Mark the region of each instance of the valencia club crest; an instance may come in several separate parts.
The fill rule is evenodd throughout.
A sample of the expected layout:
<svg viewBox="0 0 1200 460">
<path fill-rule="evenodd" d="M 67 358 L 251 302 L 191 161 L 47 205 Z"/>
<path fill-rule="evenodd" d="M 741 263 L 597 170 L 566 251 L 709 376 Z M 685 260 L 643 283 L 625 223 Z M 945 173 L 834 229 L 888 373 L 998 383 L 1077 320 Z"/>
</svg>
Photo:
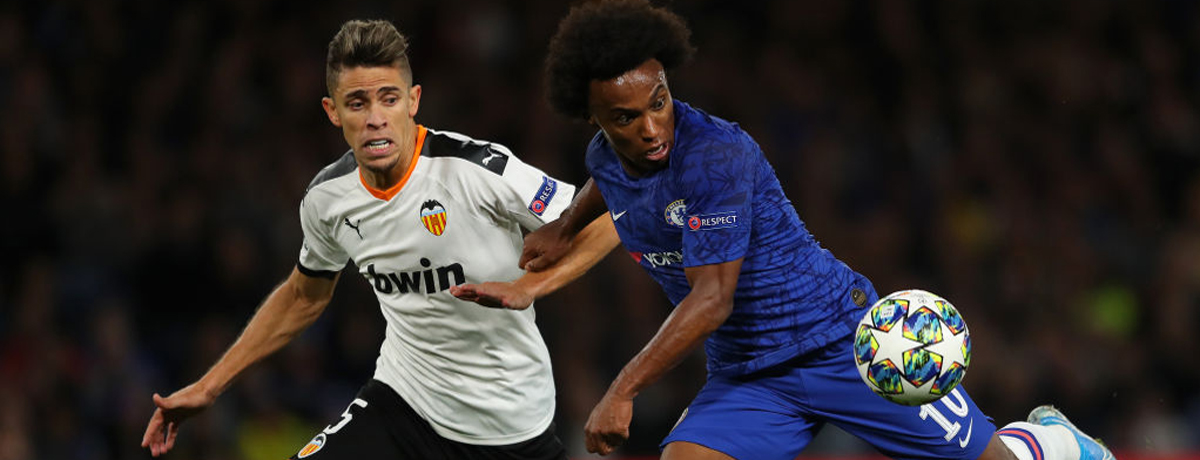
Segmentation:
<svg viewBox="0 0 1200 460">
<path fill-rule="evenodd" d="M 447 214 L 445 209 L 437 200 L 428 200 L 422 204 L 420 211 L 420 219 L 425 228 L 431 233 L 436 236 L 440 236 L 445 230 L 447 223 Z"/>
</svg>

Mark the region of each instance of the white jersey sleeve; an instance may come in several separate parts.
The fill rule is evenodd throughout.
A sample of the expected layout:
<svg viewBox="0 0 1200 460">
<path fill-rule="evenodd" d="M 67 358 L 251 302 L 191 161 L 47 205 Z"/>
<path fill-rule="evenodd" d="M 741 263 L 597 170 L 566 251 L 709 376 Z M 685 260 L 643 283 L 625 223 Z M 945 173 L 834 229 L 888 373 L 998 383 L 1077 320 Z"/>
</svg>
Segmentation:
<svg viewBox="0 0 1200 460">
<path fill-rule="evenodd" d="M 344 175 L 354 159 L 343 157 L 340 161 L 327 168 L 313 181 L 300 205 L 300 220 L 303 233 L 303 241 L 298 260 L 298 269 L 306 275 L 331 278 L 348 264 L 349 258 L 342 246 L 338 244 L 333 235 L 339 222 L 334 221 L 335 217 L 322 215 L 324 208 L 318 205 L 319 199 L 312 194 L 330 193 L 315 186 L 338 175 Z"/>
<path fill-rule="evenodd" d="M 455 150 L 461 158 L 481 166 L 469 180 L 476 183 L 464 184 L 466 189 L 478 194 L 483 203 L 490 203 L 497 208 L 492 210 L 517 223 L 527 230 L 534 230 L 555 219 L 568 207 L 576 192 L 575 185 L 551 177 L 541 170 L 522 161 L 507 148 L 500 144 L 475 140 L 454 132 L 444 131 L 432 131 L 438 136 L 474 145 L 474 148 Z"/>
<path fill-rule="evenodd" d="M 492 145 L 508 155 L 507 164 L 499 179 L 499 186 L 493 189 L 497 194 L 496 198 L 505 212 L 527 230 L 535 230 L 545 224 L 556 219 L 567 208 L 574 196 L 576 189 L 574 185 L 551 177 L 541 170 L 522 161 L 502 146 Z"/>
</svg>

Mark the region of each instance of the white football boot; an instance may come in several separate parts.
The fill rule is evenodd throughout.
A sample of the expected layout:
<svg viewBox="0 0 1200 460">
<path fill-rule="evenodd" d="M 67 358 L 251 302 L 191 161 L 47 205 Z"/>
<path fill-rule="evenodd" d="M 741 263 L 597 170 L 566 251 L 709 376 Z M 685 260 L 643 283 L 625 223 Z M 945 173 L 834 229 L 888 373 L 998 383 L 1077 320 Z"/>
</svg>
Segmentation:
<svg viewBox="0 0 1200 460">
<path fill-rule="evenodd" d="M 1079 446 L 1081 454 L 1080 460 L 1116 460 L 1111 451 L 1100 442 L 1084 433 L 1071 423 L 1063 413 L 1051 405 L 1043 405 L 1032 410 L 1026 420 L 1032 424 L 1045 426 L 1056 425 L 1064 426 L 1073 433 Z"/>
</svg>

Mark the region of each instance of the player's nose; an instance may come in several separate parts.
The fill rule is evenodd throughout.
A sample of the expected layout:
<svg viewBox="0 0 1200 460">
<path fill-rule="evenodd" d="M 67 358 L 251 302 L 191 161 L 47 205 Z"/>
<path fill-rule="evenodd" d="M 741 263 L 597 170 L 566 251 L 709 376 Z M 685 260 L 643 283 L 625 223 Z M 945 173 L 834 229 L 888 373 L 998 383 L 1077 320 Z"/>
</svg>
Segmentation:
<svg viewBox="0 0 1200 460">
<path fill-rule="evenodd" d="M 366 121 L 368 127 L 375 129 L 381 128 L 387 125 L 387 120 L 383 112 L 382 108 L 378 108 L 378 106 L 373 105 L 368 111 Z"/>
<path fill-rule="evenodd" d="M 639 128 L 639 134 L 642 139 L 649 142 L 656 140 L 659 135 L 661 128 L 653 118 L 653 117 L 641 117 L 641 122 Z"/>
</svg>

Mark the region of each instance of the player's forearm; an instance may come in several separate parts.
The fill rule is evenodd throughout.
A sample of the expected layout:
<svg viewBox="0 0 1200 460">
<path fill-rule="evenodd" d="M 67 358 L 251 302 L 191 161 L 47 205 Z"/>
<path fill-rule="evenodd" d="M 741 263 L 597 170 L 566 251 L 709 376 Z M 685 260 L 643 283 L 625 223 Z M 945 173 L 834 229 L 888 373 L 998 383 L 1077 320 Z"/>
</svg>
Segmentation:
<svg viewBox="0 0 1200 460">
<path fill-rule="evenodd" d="M 716 295 L 701 293 L 693 290 L 675 309 L 651 340 L 623 369 L 608 391 L 617 395 L 631 399 L 647 386 L 657 381 L 668 371 L 674 368 L 689 354 L 700 346 L 707 337 L 724 323 L 732 310 L 732 303 Z"/>
<path fill-rule="evenodd" d="M 220 394 L 247 368 L 283 347 L 315 321 L 328 303 L 328 299 L 316 299 L 305 297 L 292 278 L 278 287 L 271 293 L 253 316 L 237 340 L 203 377 L 198 382 L 200 387 L 215 397 Z"/>
<path fill-rule="evenodd" d="M 578 235 L 587 226 L 606 211 L 607 207 L 600 193 L 593 180 L 589 179 L 580 189 L 568 207 L 558 218 L 564 222 L 564 230 L 570 235 Z"/>
<path fill-rule="evenodd" d="M 513 282 L 515 286 L 530 294 L 535 300 L 557 290 L 581 276 L 606 256 L 619 242 L 613 222 L 605 213 L 588 224 L 573 240 L 568 253 L 551 267 L 539 272 L 528 272 Z"/>
</svg>

